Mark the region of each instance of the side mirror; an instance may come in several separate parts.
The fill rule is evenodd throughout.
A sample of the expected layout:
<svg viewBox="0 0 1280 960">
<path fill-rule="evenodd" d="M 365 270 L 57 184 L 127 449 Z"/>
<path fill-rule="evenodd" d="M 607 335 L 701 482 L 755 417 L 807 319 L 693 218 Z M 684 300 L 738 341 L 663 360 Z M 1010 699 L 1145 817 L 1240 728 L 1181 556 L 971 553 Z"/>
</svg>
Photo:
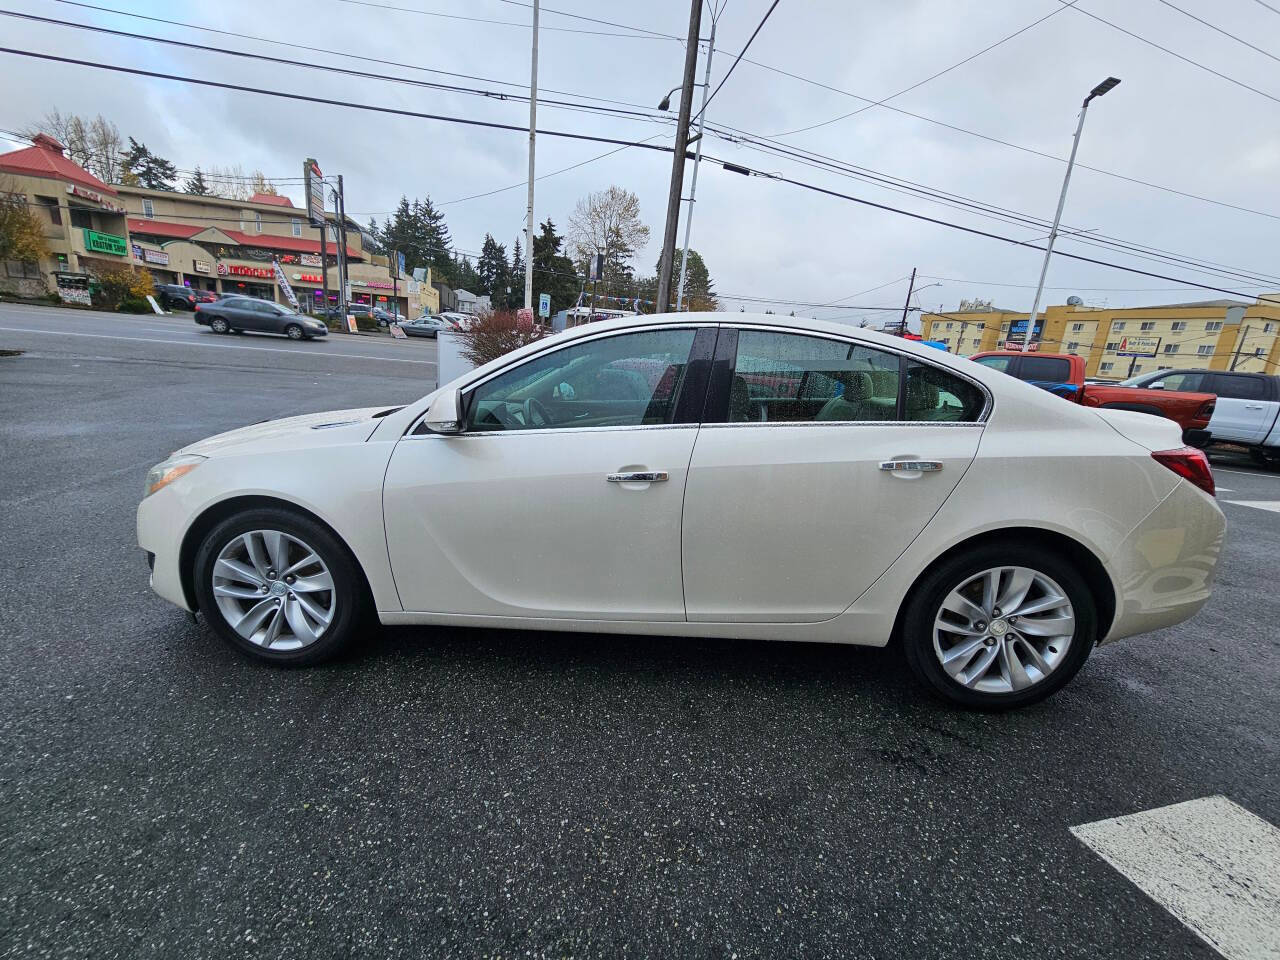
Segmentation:
<svg viewBox="0 0 1280 960">
<path fill-rule="evenodd" d="M 460 415 L 461 402 L 460 391 L 455 389 L 440 393 L 430 404 L 424 420 L 427 429 L 433 433 L 444 434 L 461 434 L 465 428 Z"/>
<path fill-rule="evenodd" d="M 1161 390 L 1165 389 L 1165 385 L 1163 381 L 1155 381 L 1157 382 L 1150 383 L 1146 385 L 1146 388 L 1149 389 Z"/>
</svg>

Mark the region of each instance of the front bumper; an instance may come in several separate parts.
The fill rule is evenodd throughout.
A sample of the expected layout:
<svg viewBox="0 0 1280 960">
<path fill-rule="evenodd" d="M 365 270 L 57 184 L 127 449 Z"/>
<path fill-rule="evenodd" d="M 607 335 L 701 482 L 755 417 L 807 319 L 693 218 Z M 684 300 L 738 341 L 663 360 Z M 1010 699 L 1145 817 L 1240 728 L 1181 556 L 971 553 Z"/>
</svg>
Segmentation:
<svg viewBox="0 0 1280 960">
<path fill-rule="evenodd" d="M 182 540 L 186 530 L 186 514 L 179 506 L 178 499 L 170 488 L 165 488 L 141 501 L 137 513 L 137 536 L 139 546 L 145 551 L 151 571 L 150 583 L 153 590 L 163 598 L 190 612 L 194 609 L 186 598 L 181 579 L 180 554 Z"/>
</svg>

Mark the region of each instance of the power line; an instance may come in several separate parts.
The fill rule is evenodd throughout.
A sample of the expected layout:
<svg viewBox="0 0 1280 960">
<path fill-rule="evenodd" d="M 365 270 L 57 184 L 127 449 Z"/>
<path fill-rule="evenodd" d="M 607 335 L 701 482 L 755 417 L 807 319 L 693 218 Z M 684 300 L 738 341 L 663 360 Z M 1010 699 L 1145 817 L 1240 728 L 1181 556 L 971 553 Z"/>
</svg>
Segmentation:
<svg viewBox="0 0 1280 960">
<path fill-rule="evenodd" d="M 339 2 L 357 6 L 381 9 L 430 17 L 523 28 L 527 30 L 531 28 L 531 24 L 527 23 L 474 17 L 430 11 L 365 0 L 336 0 Z M 540 30 L 630 39 L 659 39 L 661 35 L 642 35 L 635 33 L 620 33 L 565 27 L 540 26 Z M 626 28 L 633 30 L 638 28 Z"/>
<path fill-rule="evenodd" d="M 1063 286 L 1044 286 L 1050 290 L 1079 290 L 1087 292 L 1174 292 L 1187 289 L 1198 289 L 1200 288 L 1184 286 L 1156 288 L 1146 287 L 1140 288 L 1086 287 L 1078 285 L 1065 285 Z M 992 286 L 1022 289 L 1035 289 L 1037 285 L 958 278 L 919 274 L 918 278 L 979 286 Z M 1257 284 L 1260 288 L 1267 285 Z"/>
<path fill-rule="evenodd" d="M 704 103 L 698 115 L 702 115 L 715 97 L 728 80 L 742 60 L 746 52 L 781 0 L 774 0 L 741 50 L 720 82 Z"/>
<path fill-rule="evenodd" d="M 1268 93 L 1216 70 L 1200 62 L 1185 56 L 1078 6 L 1071 5 L 1072 9 L 1147 45 L 1162 51 L 1181 61 L 1275 102 L 1280 104 L 1280 97 Z M 1058 0 L 1058 2 L 1068 5 L 1066 0 Z"/>
<path fill-rule="evenodd" d="M 882 99 L 868 104 L 852 111 L 830 119 L 785 132 L 769 135 L 770 138 L 778 138 L 812 130 L 846 119 L 871 109 L 876 106 L 881 106 L 946 74 L 964 65 L 1029 30 L 1048 19 L 1062 12 L 1066 7 L 1058 7 L 1016 31 L 1005 36 L 993 43 L 955 63 Z M 1079 0 L 1070 0 L 1069 6 Z"/>
<path fill-rule="evenodd" d="M 1278 15 L 1280 15 L 1280 8 L 1275 7 L 1268 3 L 1263 0 L 1254 0 L 1259 4 L 1269 10 Z"/>
<path fill-rule="evenodd" d="M 1280 62 L 1280 58 L 1266 50 L 1255 45 L 1176 5 L 1168 0 L 1156 0 L 1162 4 L 1207 27 L 1222 35 L 1227 37 L 1273 60 Z"/>
</svg>

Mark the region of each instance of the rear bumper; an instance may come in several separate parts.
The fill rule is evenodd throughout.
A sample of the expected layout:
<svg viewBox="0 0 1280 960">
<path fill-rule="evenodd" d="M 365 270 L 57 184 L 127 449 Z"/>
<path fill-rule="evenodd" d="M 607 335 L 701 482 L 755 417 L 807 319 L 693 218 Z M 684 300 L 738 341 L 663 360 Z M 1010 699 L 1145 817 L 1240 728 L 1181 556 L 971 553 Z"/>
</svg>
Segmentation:
<svg viewBox="0 0 1280 960">
<path fill-rule="evenodd" d="M 1184 480 L 1130 533 L 1112 558 L 1118 590 L 1116 617 L 1102 643 L 1175 625 L 1196 614 L 1209 598 L 1225 538 L 1225 517 L 1214 500 Z"/>
</svg>

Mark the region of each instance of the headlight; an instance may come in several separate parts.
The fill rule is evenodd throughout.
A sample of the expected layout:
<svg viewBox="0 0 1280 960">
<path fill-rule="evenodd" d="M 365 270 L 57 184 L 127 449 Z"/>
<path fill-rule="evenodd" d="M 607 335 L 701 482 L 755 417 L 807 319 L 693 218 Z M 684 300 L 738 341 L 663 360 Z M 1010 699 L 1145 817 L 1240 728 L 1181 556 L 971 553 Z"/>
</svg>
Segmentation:
<svg viewBox="0 0 1280 960">
<path fill-rule="evenodd" d="M 175 456 L 151 468 L 147 475 L 144 490 L 144 498 L 156 492 L 194 469 L 208 458 L 202 456 L 189 454 Z"/>
</svg>

